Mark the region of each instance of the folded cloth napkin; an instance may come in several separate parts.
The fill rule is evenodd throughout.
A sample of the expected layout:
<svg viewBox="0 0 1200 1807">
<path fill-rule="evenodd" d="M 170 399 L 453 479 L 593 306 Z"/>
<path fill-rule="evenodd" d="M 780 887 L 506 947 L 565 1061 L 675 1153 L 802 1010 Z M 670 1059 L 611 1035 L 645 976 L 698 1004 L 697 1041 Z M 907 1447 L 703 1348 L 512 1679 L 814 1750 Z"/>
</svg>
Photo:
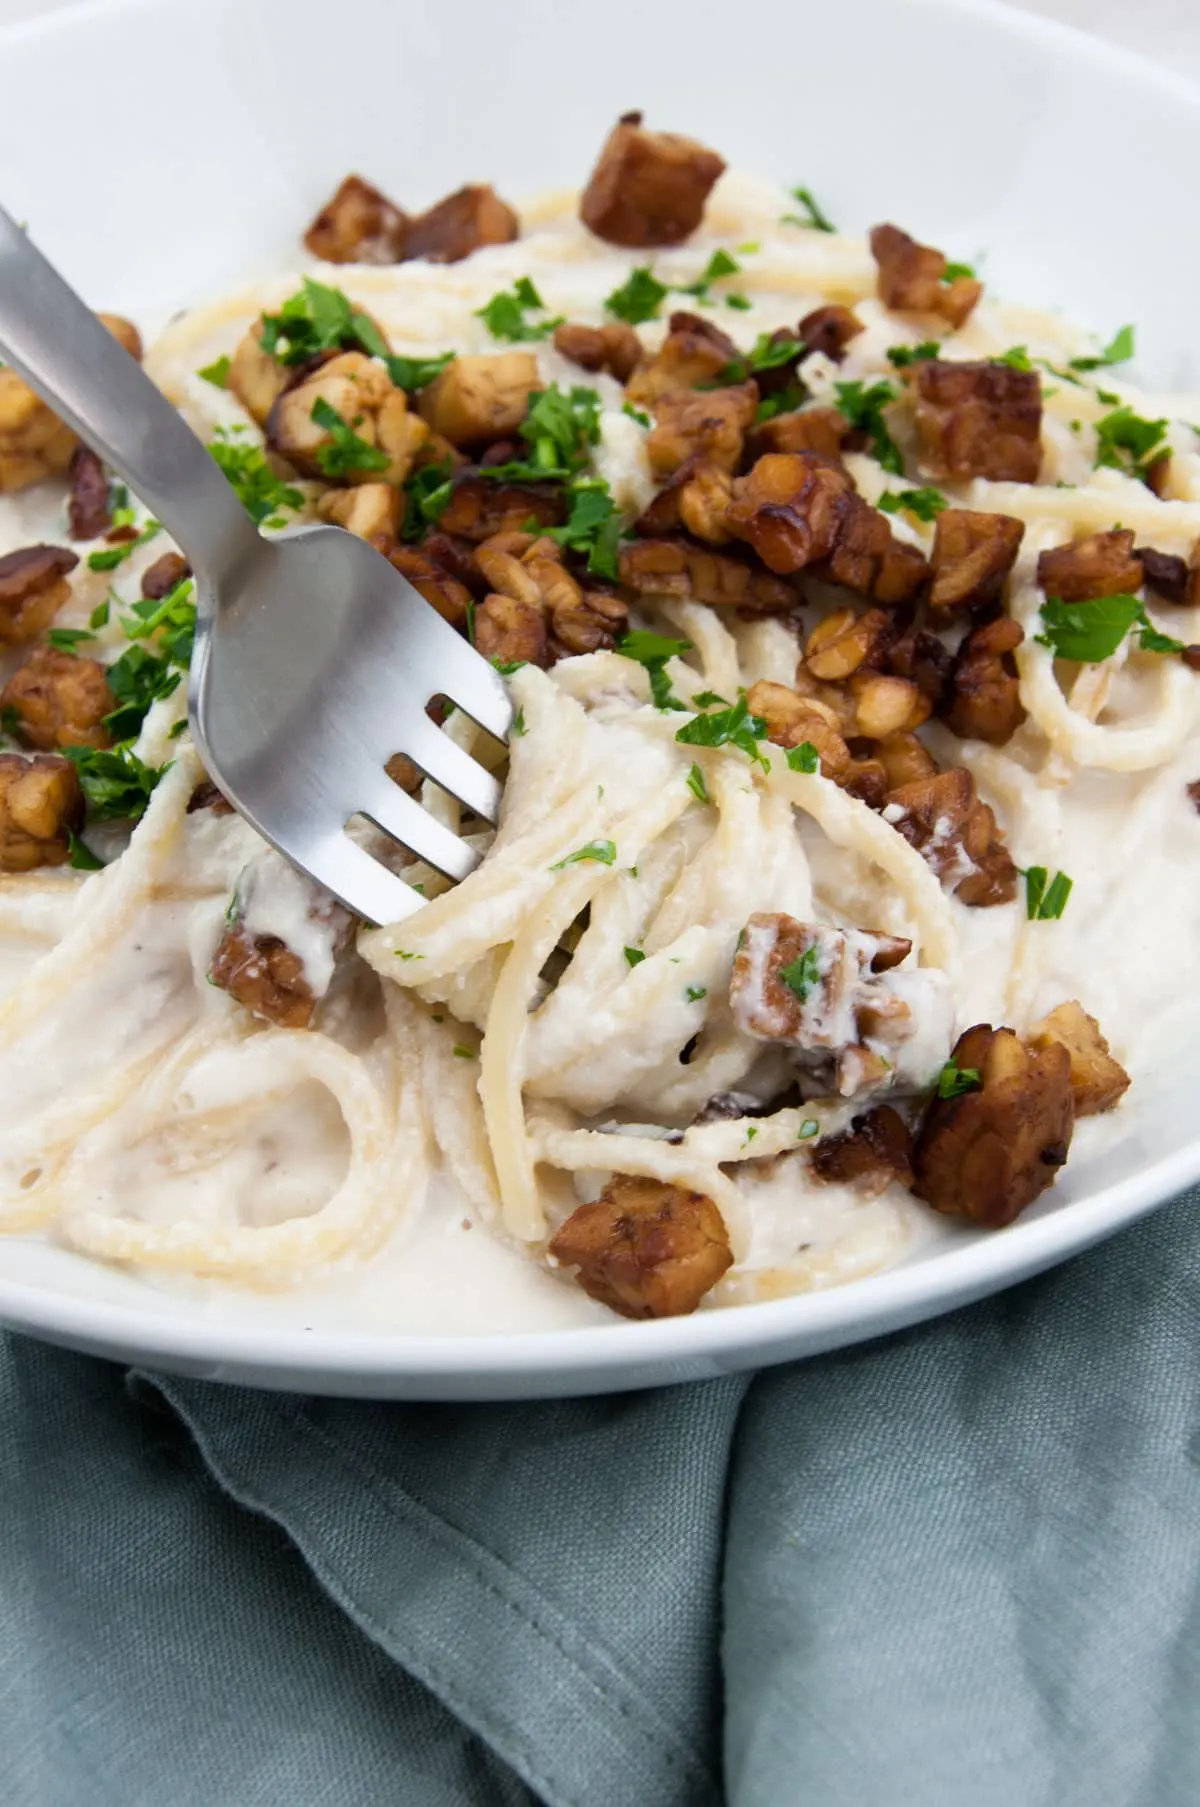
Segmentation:
<svg viewBox="0 0 1200 1807">
<path fill-rule="evenodd" d="M 998 1298 L 915 1330 L 784 1370 L 611 1399 L 507 1406 L 383 1406 L 283 1397 L 134 1372 L 9 1337 L 0 1350 L 0 1797 L 9 1807 L 707 1807 L 1184 1807 L 1200 1801 L 1200 1196 L 1193 1193 L 1091 1254 Z"/>
</svg>

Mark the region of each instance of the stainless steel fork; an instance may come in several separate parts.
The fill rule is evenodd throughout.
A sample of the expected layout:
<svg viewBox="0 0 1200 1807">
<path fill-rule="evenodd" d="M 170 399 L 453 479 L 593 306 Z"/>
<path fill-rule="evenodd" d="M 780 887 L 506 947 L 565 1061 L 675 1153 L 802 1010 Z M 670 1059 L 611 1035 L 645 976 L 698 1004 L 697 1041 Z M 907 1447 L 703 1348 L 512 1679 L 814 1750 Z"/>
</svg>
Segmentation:
<svg viewBox="0 0 1200 1807">
<path fill-rule="evenodd" d="M 511 704 L 499 674 L 370 545 L 338 527 L 304 526 L 268 539 L 257 531 L 201 440 L 14 222 L 0 208 L 0 353 L 119 475 L 178 543 L 196 575 L 197 631 L 190 676 L 189 713 L 193 737 L 211 777 L 243 816 L 284 855 L 369 922 L 396 921 L 421 906 L 422 898 L 345 832 L 351 817 L 361 815 L 420 858 L 457 881 L 474 868 L 479 856 L 388 778 L 384 762 L 399 751 L 478 816 L 496 821 L 500 784 L 426 717 L 429 698 L 442 693 L 490 733 L 503 739 L 512 724 Z"/>
</svg>

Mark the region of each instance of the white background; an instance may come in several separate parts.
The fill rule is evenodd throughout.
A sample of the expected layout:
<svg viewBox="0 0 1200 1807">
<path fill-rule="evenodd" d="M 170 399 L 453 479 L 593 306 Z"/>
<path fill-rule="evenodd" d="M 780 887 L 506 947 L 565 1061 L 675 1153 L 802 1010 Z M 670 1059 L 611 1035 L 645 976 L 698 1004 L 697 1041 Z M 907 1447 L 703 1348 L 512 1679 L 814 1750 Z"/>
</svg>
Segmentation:
<svg viewBox="0 0 1200 1807">
<path fill-rule="evenodd" d="M 1021 9 L 1048 16 L 1090 31 L 1155 58 L 1179 72 L 1200 80 L 1200 0 L 1110 0 L 1013 0 Z M 69 9 L 51 0 L 0 0 L 0 24 Z M 91 0 L 74 0 L 74 5 L 87 6 Z"/>
</svg>

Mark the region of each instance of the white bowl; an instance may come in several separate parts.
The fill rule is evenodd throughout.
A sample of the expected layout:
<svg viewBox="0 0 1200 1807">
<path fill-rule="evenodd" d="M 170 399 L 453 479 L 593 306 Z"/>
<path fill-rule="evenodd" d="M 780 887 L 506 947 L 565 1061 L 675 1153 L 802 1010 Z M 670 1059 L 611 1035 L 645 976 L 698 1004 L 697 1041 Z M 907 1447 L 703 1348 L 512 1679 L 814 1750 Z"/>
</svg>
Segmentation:
<svg viewBox="0 0 1200 1807">
<path fill-rule="evenodd" d="M 462 0 L 452 9 L 357 0 L 336 46 L 323 0 L 114 0 L 0 33 L 6 96 L 0 116 L 0 196 L 86 294 L 145 321 L 295 258 L 299 231 L 344 171 L 359 167 L 412 207 L 471 179 L 493 179 L 506 195 L 582 180 L 615 113 L 641 105 L 653 123 L 711 141 L 733 164 L 813 186 L 841 225 L 895 217 L 927 241 L 988 250 L 987 279 L 1009 295 L 1062 307 L 1097 329 L 1136 319 L 1144 373 L 1165 387 L 1198 382 L 1194 296 L 1200 292 L 1200 237 L 1179 216 L 1179 172 L 1200 168 L 1200 93 L 1161 70 L 1062 28 L 976 0 L 844 0 L 834 9 L 745 0 L 721 27 L 682 20 L 678 7 L 620 0 L 586 11 L 543 0 Z M 214 1378 L 346 1395 L 475 1399 L 581 1393 L 695 1378 L 830 1349 L 960 1306 L 1052 1264 L 1122 1227 L 1200 1176 L 1200 1144 L 1187 1074 L 1133 1096 L 1121 1112 L 1121 1138 L 1103 1157 L 1073 1163 L 1053 1193 L 1004 1234 L 951 1230 L 897 1269 L 835 1290 L 672 1321 L 472 1336 L 271 1327 L 248 1296 L 179 1299 L 35 1241 L 0 1241 L 0 1318 L 13 1326 L 94 1353 Z"/>
</svg>

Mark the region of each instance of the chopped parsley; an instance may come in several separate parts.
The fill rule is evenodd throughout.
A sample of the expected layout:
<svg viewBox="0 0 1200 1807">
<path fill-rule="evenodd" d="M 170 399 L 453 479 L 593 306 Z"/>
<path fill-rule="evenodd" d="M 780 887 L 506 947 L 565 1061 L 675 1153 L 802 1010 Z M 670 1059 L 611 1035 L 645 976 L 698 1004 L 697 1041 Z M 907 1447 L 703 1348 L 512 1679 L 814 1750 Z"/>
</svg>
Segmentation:
<svg viewBox="0 0 1200 1807">
<path fill-rule="evenodd" d="M 743 382 L 751 373 L 783 367 L 797 360 L 806 349 L 802 341 L 791 336 L 774 341 L 772 334 L 764 332 L 758 335 L 755 345 L 748 353 L 726 364 L 718 374 L 715 386 Z"/>
<path fill-rule="evenodd" d="M 896 368 L 906 368 L 915 362 L 935 360 L 939 357 L 941 347 L 939 341 L 929 340 L 911 346 L 902 345 L 889 348 L 886 353 L 889 362 Z"/>
<path fill-rule="evenodd" d="M 104 864 L 95 854 L 85 841 L 68 827 L 69 865 L 74 869 L 92 871 L 102 869 Z"/>
<path fill-rule="evenodd" d="M 948 499 L 935 487 L 923 487 L 900 492 L 886 491 L 879 497 L 877 505 L 883 512 L 891 514 L 904 510 L 923 522 L 933 522 L 938 514 L 949 506 Z"/>
<path fill-rule="evenodd" d="M 809 741 L 805 741 L 786 750 L 785 758 L 788 768 L 793 771 L 809 774 L 819 773 L 820 765 L 819 755 L 815 746 Z"/>
<path fill-rule="evenodd" d="M 1144 481 L 1150 467 L 1168 450 L 1163 444 L 1168 425 L 1166 418 L 1151 420 L 1139 416 L 1128 406 L 1123 406 L 1101 417 L 1095 424 L 1097 439 L 1095 466 L 1114 468 Z"/>
<path fill-rule="evenodd" d="M 457 1058 L 464 1059 L 471 1059 L 475 1058 L 475 1053 L 472 1049 L 460 1044 L 455 1044 L 452 1049 L 452 1055 Z"/>
<path fill-rule="evenodd" d="M 385 359 L 393 384 L 409 392 L 419 391 L 429 385 L 456 356 L 455 352 L 450 351 L 428 357 L 413 357 L 388 354 Z"/>
<path fill-rule="evenodd" d="M 549 869 L 555 872 L 575 863 L 592 862 L 612 866 L 615 860 L 617 851 L 615 843 L 610 840 L 596 840 L 585 845 L 552 865 Z"/>
<path fill-rule="evenodd" d="M 1184 651 L 1183 643 L 1160 632 L 1149 619 L 1139 598 L 1129 593 L 1118 593 L 1079 604 L 1067 604 L 1051 597 L 1042 606 L 1041 615 L 1044 632 L 1036 636 L 1037 642 L 1051 649 L 1055 657 L 1086 663 L 1098 663 L 1112 656 L 1132 627 L 1139 625 L 1139 650 L 1167 655 Z"/>
<path fill-rule="evenodd" d="M 87 560 L 88 568 L 97 571 L 111 571 L 126 560 L 138 549 L 151 541 L 162 531 L 161 523 L 151 518 L 136 538 L 90 553 Z"/>
<path fill-rule="evenodd" d="M 835 383 L 837 407 L 852 428 L 866 433 L 871 441 L 871 449 L 883 468 L 894 474 L 904 475 L 903 460 L 899 449 L 891 437 L 883 417 L 883 409 L 895 399 L 896 391 L 891 383 L 882 380 L 867 386 L 860 380 Z"/>
<path fill-rule="evenodd" d="M 651 418 L 648 413 L 625 400 L 621 411 L 642 427 L 648 429 L 651 425 Z"/>
<path fill-rule="evenodd" d="M 820 982 L 821 975 L 816 947 L 810 947 L 796 959 L 778 970 L 778 977 L 792 992 L 802 1004 Z"/>
<path fill-rule="evenodd" d="M 975 267 L 965 262 L 947 261 L 940 280 L 947 284 L 960 279 L 974 279 L 977 273 Z"/>
<path fill-rule="evenodd" d="M 1069 366 L 1072 370 L 1091 371 L 1127 362 L 1135 356 L 1135 328 L 1131 323 L 1119 329 L 1107 346 L 1097 355 L 1069 359 Z"/>
<path fill-rule="evenodd" d="M 166 658 L 156 656 L 145 647 L 135 643 L 105 671 L 108 684 L 119 706 L 104 718 L 104 725 L 115 742 L 129 741 L 135 738 L 153 702 L 172 695 L 181 683 L 181 672 L 173 667 Z"/>
<path fill-rule="evenodd" d="M 196 373 L 202 379 L 213 386 L 222 389 L 227 389 L 231 364 L 231 360 L 227 355 L 223 355 L 204 367 L 199 368 Z"/>
<path fill-rule="evenodd" d="M 1009 368 L 1024 372 L 1030 372 L 1035 368 L 1025 345 L 1014 345 L 1004 352 L 993 357 L 988 361 L 995 364 L 1001 364 Z"/>
<path fill-rule="evenodd" d="M 476 313 L 484 322 L 492 337 L 511 342 L 527 342 L 545 339 L 565 319 L 564 315 L 532 322 L 525 317 L 532 312 L 545 313 L 545 305 L 530 277 L 524 276 L 516 281 L 512 290 L 498 292 Z"/>
<path fill-rule="evenodd" d="M 750 298 L 740 293 L 735 292 L 725 295 L 725 307 L 741 311 L 748 311 L 752 308 L 753 304 Z"/>
<path fill-rule="evenodd" d="M 108 625 L 110 614 L 110 601 L 106 598 L 104 602 L 97 606 L 92 612 L 89 618 L 89 627 L 94 630 L 102 628 Z"/>
<path fill-rule="evenodd" d="M 208 449 L 256 526 L 281 527 L 286 523 L 278 511 L 282 508 L 298 509 L 304 503 L 304 492 L 280 479 L 268 462 L 262 446 L 232 439 L 225 428 L 218 427 Z"/>
<path fill-rule="evenodd" d="M 362 349 L 371 355 L 386 356 L 386 347 L 374 323 L 340 290 L 305 277 L 301 289 L 283 302 L 277 314 L 262 316 L 261 348 L 283 365 L 298 366 L 327 351 Z"/>
<path fill-rule="evenodd" d="M 728 708 L 728 700 L 715 691 L 707 690 L 695 693 L 693 700 L 698 706 L 707 709 L 717 704 Z"/>
<path fill-rule="evenodd" d="M 951 1100 L 973 1090 L 979 1089 L 982 1083 L 980 1070 L 975 1068 L 959 1068 L 952 1059 L 946 1061 L 939 1073 L 937 1081 L 937 1097 L 943 1100 Z"/>
<path fill-rule="evenodd" d="M 1062 917 L 1073 887 L 1073 880 L 1060 871 L 1048 884 L 1048 871 L 1045 867 L 1035 866 L 1025 869 L 1027 920 L 1055 920 Z"/>
<path fill-rule="evenodd" d="M 727 276 L 740 273 L 742 267 L 733 256 L 723 249 L 718 249 L 711 257 L 702 275 L 695 283 L 683 286 L 678 292 L 690 295 L 700 300 L 705 300 L 713 283 Z"/>
<path fill-rule="evenodd" d="M 316 448 L 315 459 L 326 476 L 335 478 L 362 471 L 379 471 L 387 469 L 390 462 L 388 455 L 359 436 L 324 397 L 318 397 L 311 410 L 312 421 L 329 432 L 331 443 Z"/>
<path fill-rule="evenodd" d="M 527 413 L 518 431 L 531 449 L 529 458 L 481 467 L 480 475 L 495 480 L 537 481 L 548 480 L 566 481 L 575 476 L 588 461 L 590 447 L 599 441 L 600 396 L 594 389 L 576 385 L 566 392 L 553 382 L 544 390 L 531 393 Z"/>
<path fill-rule="evenodd" d="M 632 968 L 643 962 L 646 958 L 644 951 L 637 947 L 625 946 L 624 951 L 624 956 L 628 965 Z"/>
<path fill-rule="evenodd" d="M 834 233 L 837 229 L 817 202 L 810 189 L 804 186 L 794 186 L 789 192 L 803 211 L 803 215 L 793 214 L 784 214 L 782 223 L 793 223 L 827 233 Z"/>
<path fill-rule="evenodd" d="M 707 987 L 693 984 L 687 987 L 685 995 L 688 1002 L 693 1002 L 700 1001 L 708 996 Z"/>
<path fill-rule="evenodd" d="M 593 574 L 614 580 L 618 577 L 617 549 L 621 530 L 620 517 L 606 482 L 599 477 L 577 480 L 571 490 L 571 512 L 564 527 L 546 530 L 545 536 L 554 540 L 560 545 L 586 555 L 587 570 Z"/>
<path fill-rule="evenodd" d="M 127 745 L 105 750 L 82 746 L 72 746 L 61 749 L 74 765 L 87 804 L 89 820 L 136 820 L 142 815 L 153 791 L 166 769 L 146 766 Z"/>
<path fill-rule="evenodd" d="M 764 397 L 757 405 L 755 413 L 755 424 L 760 425 L 780 414 L 799 409 L 806 398 L 805 391 L 796 382 L 790 382 L 778 393 Z"/>
<path fill-rule="evenodd" d="M 762 766 L 764 771 L 769 770 L 769 761 L 759 752 L 758 741 L 766 736 L 767 722 L 749 712 L 744 690 L 734 704 L 714 713 L 696 715 L 675 734 L 676 741 L 684 744 L 714 747 L 729 745 L 737 747 Z"/>
<path fill-rule="evenodd" d="M 436 524 L 451 499 L 453 467 L 449 460 L 419 466 L 405 481 L 403 487 L 406 500 L 403 538 L 411 543 L 422 538 L 428 526 Z"/>
<path fill-rule="evenodd" d="M 71 652 L 81 643 L 92 640 L 96 637 L 90 630 L 62 628 L 50 628 L 44 636 L 47 643 L 58 650 Z"/>
<path fill-rule="evenodd" d="M 797 1133 L 797 1140 L 808 1140 L 818 1135 L 820 1126 L 815 1119 L 804 1119 Z"/>
<path fill-rule="evenodd" d="M 524 737 L 527 732 L 527 726 L 523 706 L 520 706 L 514 718 L 510 731 L 510 738 L 517 738 Z"/>
<path fill-rule="evenodd" d="M 689 789 L 699 802 L 706 804 L 711 801 L 708 791 L 703 771 L 698 763 L 693 763 L 687 775 L 686 782 Z"/>
<path fill-rule="evenodd" d="M 674 694 L 665 669 L 666 661 L 692 649 L 688 640 L 674 639 L 646 630 L 634 630 L 617 639 L 615 651 L 643 665 L 648 674 L 653 702 L 659 710 L 683 710 L 687 707 Z"/>
<path fill-rule="evenodd" d="M 196 610 L 194 598 L 194 580 L 188 577 L 181 580 L 161 599 L 140 599 L 132 604 L 132 614 L 121 618 L 120 624 L 127 638 L 135 641 L 156 636 L 166 657 L 184 669 L 190 662 L 195 633 Z"/>
<path fill-rule="evenodd" d="M 425 957 L 423 954 L 399 949 L 395 950 L 396 957 L 403 961 L 408 961 L 420 959 Z"/>
<path fill-rule="evenodd" d="M 631 325 L 636 325 L 657 317 L 662 302 L 670 291 L 667 286 L 658 281 L 649 265 L 634 268 L 625 283 L 615 290 L 605 299 L 604 306 L 607 311 Z"/>
</svg>

